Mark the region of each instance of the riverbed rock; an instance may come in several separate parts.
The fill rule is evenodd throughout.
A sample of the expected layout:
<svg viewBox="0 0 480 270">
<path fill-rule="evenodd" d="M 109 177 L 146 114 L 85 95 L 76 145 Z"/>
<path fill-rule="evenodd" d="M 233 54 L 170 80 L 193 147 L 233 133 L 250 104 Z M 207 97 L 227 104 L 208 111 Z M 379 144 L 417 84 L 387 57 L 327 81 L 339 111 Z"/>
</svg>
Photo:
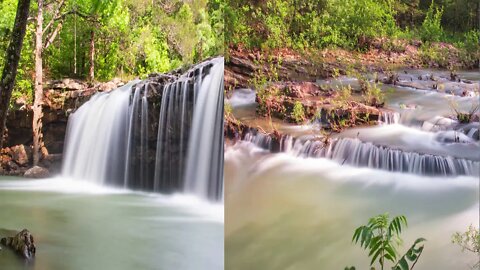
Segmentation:
<svg viewBox="0 0 480 270">
<path fill-rule="evenodd" d="M 50 176 L 50 173 L 48 169 L 38 166 L 34 166 L 26 171 L 24 175 L 24 177 L 29 178 L 38 178 L 36 179 L 42 178 L 46 178 Z"/>
<path fill-rule="evenodd" d="M 23 230 L 12 237 L 5 237 L 0 239 L 0 243 L 5 246 L 10 248 L 27 260 L 32 259 L 35 255 L 36 251 L 36 247 L 34 243 L 34 239 L 31 233 L 27 229 L 23 229 Z"/>
</svg>

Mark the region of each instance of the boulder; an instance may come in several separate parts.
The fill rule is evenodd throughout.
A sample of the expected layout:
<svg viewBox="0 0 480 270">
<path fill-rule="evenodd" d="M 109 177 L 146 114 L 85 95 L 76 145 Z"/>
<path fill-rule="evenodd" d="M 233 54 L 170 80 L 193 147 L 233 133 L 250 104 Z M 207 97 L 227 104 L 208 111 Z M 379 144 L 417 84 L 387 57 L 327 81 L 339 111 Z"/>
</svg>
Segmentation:
<svg viewBox="0 0 480 270">
<path fill-rule="evenodd" d="M 18 165 L 23 166 L 27 164 L 29 160 L 27 152 L 24 145 L 17 145 L 10 148 L 12 153 L 12 158 Z"/>
<path fill-rule="evenodd" d="M 58 89 L 70 91 L 73 90 L 82 90 L 86 88 L 87 86 L 85 83 L 79 80 L 72 79 L 66 78 L 66 79 L 50 81 L 46 83 L 46 88 L 49 89 Z"/>
<path fill-rule="evenodd" d="M 50 172 L 45 168 L 38 166 L 34 166 L 26 171 L 24 175 L 24 177 L 29 178 L 47 178 L 50 176 Z"/>
<path fill-rule="evenodd" d="M 36 248 L 34 243 L 34 239 L 30 232 L 26 229 L 23 230 L 12 237 L 5 237 L 0 239 L 0 243 L 5 246 L 10 248 L 26 259 L 31 259 L 35 256 Z"/>
</svg>

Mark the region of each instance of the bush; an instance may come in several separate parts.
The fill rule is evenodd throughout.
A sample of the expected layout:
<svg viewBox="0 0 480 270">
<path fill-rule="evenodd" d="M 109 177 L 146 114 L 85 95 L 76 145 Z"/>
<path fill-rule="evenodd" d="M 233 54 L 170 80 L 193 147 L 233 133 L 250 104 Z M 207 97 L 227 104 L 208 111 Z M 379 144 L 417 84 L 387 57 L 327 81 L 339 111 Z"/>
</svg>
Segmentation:
<svg viewBox="0 0 480 270">
<path fill-rule="evenodd" d="M 326 33 L 322 36 L 321 46 L 329 46 L 331 45 L 350 48 L 354 48 L 359 43 L 359 39 L 370 39 L 374 37 L 385 36 L 391 36 L 398 30 L 395 23 L 394 12 L 388 1 L 364 0 L 355 1 L 345 0 L 337 0 L 333 1 L 329 1 L 327 7 L 327 11 L 323 14 L 323 18 L 325 25 L 322 30 Z"/>
<path fill-rule="evenodd" d="M 423 42 L 437 42 L 443 39 L 445 34 L 442 27 L 441 22 L 442 17 L 443 13 L 443 7 L 440 9 L 434 6 L 434 2 L 433 0 L 427 12 L 424 20 L 420 29 L 420 36 Z"/>
<path fill-rule="evenodd" d="M 423 64 L 427 66 L 432 66 L 435 64 L 441 67 L 445 68 L 449 67 L 450 63 L 449 62 L 448 57 L 450 53 L 448 49 L 437 46 L 433 46 L 428 44 L 423 44 L 419 51 L 419 56 Z"/>
<path fill-rule="evenodd" d="M 305 119 L 305 113 L 304 108 L 301 102 L 300 101 L 296 101 L 294 104 L 293 110 L 291 116 L 293 120 L 297 123 L 302 123 Z"/>
<path fill-rule="evenodd" d="M 472 225 L 470 225 L 467 231 L 462 233 L 458 232 L 455 233 L 452 237 L 452 243 L 459 245 L 462 249 L 462 252 L 467 251 L 474 253 L 475 253 L 479 256 L 479 260 L 472 268 L 472 269 L 476 269 L 480 266 L 480 234 L 478 228 L 476 228 Z"/>
</svg>

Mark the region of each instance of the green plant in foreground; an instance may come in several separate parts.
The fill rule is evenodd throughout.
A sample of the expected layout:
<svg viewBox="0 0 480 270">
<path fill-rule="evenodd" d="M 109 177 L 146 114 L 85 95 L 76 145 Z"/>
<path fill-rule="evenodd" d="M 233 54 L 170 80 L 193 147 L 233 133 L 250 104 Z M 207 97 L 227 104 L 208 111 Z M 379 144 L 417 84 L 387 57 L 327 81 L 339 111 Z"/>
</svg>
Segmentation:
<svg viewBox="0 0 480 270">
<path fill-rule="evenodd" d="M 397 260 L 399 256 L 397 248 L 402 242 L 400 235 L 404 227 L 407 227 L 407 219 L 403 215 L 395 217 L 391 220 L 388 213 L 376 216 L 370 219 L 367 225 L 360 226 L 355 231 L 352 240 L 353 243 L 359 244 L 363 248 L 369 251 L 368 255 L 371 259 L 370 266 L 375 270 L 374 266 L 377 262 L 380 266 L 380 269 L 384 269 L 387 261 L 390 261 L 393 265 L 391 269 L 394 270 L 408 270 L 413 269 L 424 249 L 422 242 L 427 241 L 423 238 L 418 238 L 402 257 Z M 346 267 L 345 270 L 355 270 L 355 267 Z"/>
<path fill-rule="evenodd" d="M 304 108 L 301 102 L 300 101 L 296 101 L 294 104 L 293 110 L 291 115 L 293 120 L 297 123 L 302 123 L 305 119 L 305 113 Z"/>
<path fill-rule="evenodd" d="M 362 88 L 364 92 L 363 96 L 366 104 L 371 106 L 378 107 L 383 107 L 383 106 L 385 102 L 385 95 L 382 91 L 380 87 L 375 83 L 371 83 L 367 81 L 366 80 L 363 84 Z"/>
<path fill-rule="evenodd" d="M 478 269 L 480 266 L 480 233 L 478 228 L 476 228 L 472 225 L 470 225 L 467 231 L 462 233 L 460 232 L 456 232 L 452 237 L 452 243 L 458 244 L 462 249 L 462 251 L 468 251 L 474 253 L 476 253 L 479 257 L 479 261 L 471 268 L 474 269 Z"/>
</svg>

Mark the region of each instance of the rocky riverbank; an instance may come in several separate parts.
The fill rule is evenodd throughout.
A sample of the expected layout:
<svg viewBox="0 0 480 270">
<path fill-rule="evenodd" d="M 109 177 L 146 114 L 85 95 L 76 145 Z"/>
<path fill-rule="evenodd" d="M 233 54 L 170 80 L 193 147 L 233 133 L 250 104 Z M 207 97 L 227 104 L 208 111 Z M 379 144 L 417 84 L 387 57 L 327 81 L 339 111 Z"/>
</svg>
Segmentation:
<svg viewBox="0 0 480 270">
<path fill-rule="evenodd" d="M 315 49 L 300 51 L 285 48 L 266 51 L 255 49 L 246 49 L 240 46 L 229 48 L 225 72 L 225 85 L 228 94 L 231 89 L 252 87 L 255 75 L 260 72 L 267 74 L 273 73 L 279 81 L 313 81 L 356 72 L 383 73 L 397 69 L 440 68 L 454 70 L 474 69 L 479 67 L 479 60 L 464 56 L 459 49 L 449 43 L 436 42 L 426 46 L 419 40 L 392 40 L 385 38 L 376 38 L 370 40 L 366 40 L 358 46 L 363 50 L 325 49 L 321 50 Z"/>
<path fill-rule="evenodd" d="M 424 54 L 421 50 L 421 42 L 414 42 L 394 44 L 387 48 L 384 44 L 390 41 L 374 40 L 367 47 L 367 52 L 355 52 L 340 50 L 324 50 L 315 54 L 311 52 L 297 52 L 287 49 L 265 52 L 240 48 L 230 48 L 229 59 L 226 65 L 225 78 L 227 97 L 231 99 L 237 89 L 254 89 L 255 101 L 255 119 L 263 119 L 271 124 L 262 126 L 256 120 L 239 118 L 227 108 L 226 126 L 226 138 L 244 139 L 245 133 L 260 133 L 270 137 L 273 142 L 278 141 L 284 134 L 276 128 L 275 123 L 282 122 L 298 125 L 317 123 L 326 132 L 339 132 L 348 128 L 398 121 L 399 114 L 384 108 L 386 94 L 395 87 L 433 92 L 449 95 L 465 97 L 479 96 L 479 82 L 460 75 L 454 68 L 471 68 L 475 64 L 462 62 L 457 50 L 449 44 L 438 43 L 431 45 L 445 51 L 444 59 L 447 63 L 435 61 L 425 61 Z M 456 110 L 453 103 L 451 120 L 461 123 L 478 122 L 478 108 L 472 107 L 471 112 Z M 425 74 L 417 72 L 419 67 L 450 67 L 449 71 L 445 69 Z M 417 104 L 400 104 L 403 108 L 412 110 L 416 109 Z"/>
</svg>

